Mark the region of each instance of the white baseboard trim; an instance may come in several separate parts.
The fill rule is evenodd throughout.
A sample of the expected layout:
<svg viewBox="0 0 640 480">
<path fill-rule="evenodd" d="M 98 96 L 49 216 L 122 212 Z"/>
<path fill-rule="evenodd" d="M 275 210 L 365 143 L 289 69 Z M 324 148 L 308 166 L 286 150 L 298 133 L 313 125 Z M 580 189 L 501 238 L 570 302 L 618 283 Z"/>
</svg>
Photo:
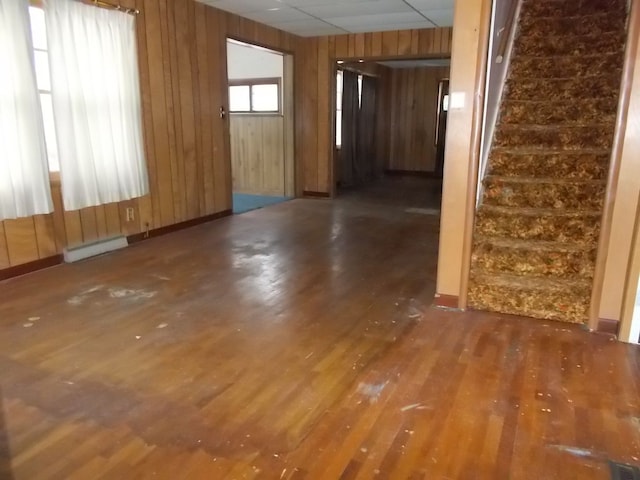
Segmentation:
<svg viewBox="0 0 640 480">
<path fill-rule="evenodd" d="M 92 243 L 69 249 L 65 248 L 63 252 L 65 263 L 72 263 L 113 251 L 124 248 L 128 246 L 128 242 L 126 236 L 118 236 Z"/>
</svg>

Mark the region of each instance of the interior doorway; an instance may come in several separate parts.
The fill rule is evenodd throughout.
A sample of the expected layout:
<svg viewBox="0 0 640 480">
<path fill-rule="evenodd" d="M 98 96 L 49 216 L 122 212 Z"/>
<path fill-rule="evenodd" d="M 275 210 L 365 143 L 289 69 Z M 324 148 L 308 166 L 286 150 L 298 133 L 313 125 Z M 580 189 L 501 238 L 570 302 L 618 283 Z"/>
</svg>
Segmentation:
<svg viewBox="0 0 640 480">
<path fill-rule="evenodd" d="M 279 203 L 290 199 L 295 195 L 293 145 L 293 55 L 272 50 L 233 39 L 227 39 L 227 69 L 228 73 L 230 149 L 233 199 L 233 211 L 237 214 Z"/>
<path fill-rule="evenodd" d="M 338 61 L 336 65 L 335 139 L 333 169 L 336 195 L 366 196 L 384 198 L 388 202 L 405 203 L 407 207 L 438 215 L 440 208 L 447 122 L 450 60 L 446 58 L 378 61 Z"/>
</svg>

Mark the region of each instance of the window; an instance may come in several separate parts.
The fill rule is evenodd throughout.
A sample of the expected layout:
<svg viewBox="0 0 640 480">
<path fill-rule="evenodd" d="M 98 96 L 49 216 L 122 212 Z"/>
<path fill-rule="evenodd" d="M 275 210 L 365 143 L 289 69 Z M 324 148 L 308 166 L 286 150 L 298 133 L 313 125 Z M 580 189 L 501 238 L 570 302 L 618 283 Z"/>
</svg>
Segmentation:
<svg viewBox="0 0 640 480">
<path fill-rule="evenodd" d="M 281 81 L 278 77 L 269 79 L 259 79 L 233 80 L 229 82 L 229 105 L 231 113 L 281 113 Z"/>
<path fill-rule="evenodd" d="M 35 7 L 29 7 L 31 30 L 34 50 L 34 54 L 36 77 L 42 111 L 49 168 L 50 172 L 59 172 L 59 162 L 51 92 L 51 84 L 49 64 L 47 38 L 45 16 L 43 9 Z"/>
</svg>

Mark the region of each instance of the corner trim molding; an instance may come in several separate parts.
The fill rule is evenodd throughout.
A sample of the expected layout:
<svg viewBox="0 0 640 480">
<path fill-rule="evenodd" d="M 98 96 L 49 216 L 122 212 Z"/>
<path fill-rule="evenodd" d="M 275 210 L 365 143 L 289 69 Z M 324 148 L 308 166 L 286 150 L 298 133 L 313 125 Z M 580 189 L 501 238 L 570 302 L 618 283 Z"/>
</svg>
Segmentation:
<svg viewBox="0 0 640 480">
<path fill-rule="evenodd" d="M 604 334 L 611 335 L 617 337 L 619 332 L 620 321 L 616 320 L 599 318 L 597 327 L 595 331 L 600 334 Z"/>
<path fill-rule="evenodd" d="M 459 297 L 452 295 L 438 294 L 436 293 L 434 297 L 433 304 L 434 306 L 444 308 L 459 309 Z"/>
</svg>

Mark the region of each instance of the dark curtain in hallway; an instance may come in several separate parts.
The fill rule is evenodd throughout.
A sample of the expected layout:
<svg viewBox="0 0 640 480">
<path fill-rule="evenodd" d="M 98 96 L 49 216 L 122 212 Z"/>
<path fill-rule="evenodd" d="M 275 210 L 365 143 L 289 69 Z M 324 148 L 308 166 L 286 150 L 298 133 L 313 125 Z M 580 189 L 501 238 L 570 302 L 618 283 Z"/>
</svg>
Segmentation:
<svg viewBox="0 0 640 480">
<path fill-rule="evenodd" d="M 378 82 L 377 78 L 364 75 L 362 81 L 362 87 L 361 98 L 358 122 L 357 145 L 357 153 L 354 165 L 354 171 L 353 176 L 355 184 L 362 183 L 382 174 L 382 171 L 375 171 L 379 169 L 375 156 L 376 154 L 376 128 L 377 94 Z"/>
<path fill-rule="evenodd" d="M 340 154 L 340 159 L 341 183 L 344 185 L 354 185 L 354 165 L 357 155 L 357 137 L 359 110 L 358 87 L 358 75 L 353 72 L 345 70 L 343 74 L 342 118 L 342 140 Z"/>
</svg>

